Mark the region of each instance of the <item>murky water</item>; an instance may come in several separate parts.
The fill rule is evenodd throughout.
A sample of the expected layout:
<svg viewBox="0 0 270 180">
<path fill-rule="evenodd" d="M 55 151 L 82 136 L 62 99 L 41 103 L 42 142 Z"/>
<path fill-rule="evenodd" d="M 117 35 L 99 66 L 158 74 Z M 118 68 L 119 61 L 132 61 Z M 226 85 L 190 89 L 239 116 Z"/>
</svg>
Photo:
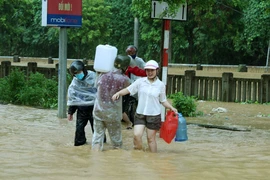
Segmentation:
<svg viewBox="0 0 270 180">
<path fill-rule="evenodd" d="M 105 151 L 101 152 L 92 152 L 90 144 L 78 147 L 73 147 L 73 142 L 75 127 L 75 121 L 69 122 L 65 119 L 58 119 L 56 115 L 58 110 L 47 110 L 21 106 L 9 105 L 0 105 L 0 179 L 28 179 L 32 180 L 41 179 L 66 179 L 64 180 L 73 179 L 145 179 L 149 180 L 168 179 L 238 179 L 269 179 L 270 171 L 270 128 L 251 128 L 251 132 L 240 132 L 215 129 L 210 129 L 199 127 L 195 125 L 188 125 L 188 135 L 189 139 L 187 142 L 166 144 L 162 139 L 158 138 L 158 153 L 149 153 L 147 150 L 143 151 L 135 151 L 132 147 L 132 130 L 126 130 L 123 124 L 123 139 L 124 145 L 123 149 L 117 150 L 111 149 L 109 141 L 105 146 Z M 87 131 L 88 142 L 90 143 L 92 134 L 89 125 Z M 269 127 L 269 117 L 259 123 L 264 123 L 265 127 Z M 144 138 L 144 146 L 146 147 L 146 138 Z M 192 118 L 198 122 L 204 121 Z M 248 122 L 245 122 L 244 127 L 247 127 Z M 189 117 L 187 121 L 193 121 Z M 257 109 L 261 109 L 260 105 Z M 230 118 L 227 114 L 226 118 Z"/>
</svg>

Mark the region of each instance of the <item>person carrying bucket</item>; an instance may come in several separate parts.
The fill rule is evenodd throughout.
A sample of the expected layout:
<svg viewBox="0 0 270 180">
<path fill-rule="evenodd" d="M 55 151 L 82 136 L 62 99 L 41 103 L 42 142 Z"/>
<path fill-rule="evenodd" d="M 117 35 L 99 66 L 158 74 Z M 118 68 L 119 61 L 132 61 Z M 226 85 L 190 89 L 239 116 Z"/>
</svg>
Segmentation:
<svg viewBox="0 0 270 180">
<path fill-rule="evenodd" d="M 122 96 L 129 94 L 132 95 L 138 93 L 138 107 L 137 105 L 134 121 L 134 138 L 133 140 L 135 149 L 142 149 L 142 139 L 145 128 L 146 128 L 147 138 L 149 150 L 152 152 L 157 152 L 156 134 L 159 130 L 161 126 L 161 108 L 160 103 L 166 108 L 170 109 L 176 113 L 177 113 L 177 109 L 172 106 L 166 99 L 165 84 L 161 81 L 159 79 L 157 75 L 158 73 L 159 67 L 158 63 L 154 60 L 149 60 L 146 64 L 144 68 L 146 72 L 147 77 L 143 77 L 138 79 L 133 83 L 127 87 L 117 92 L 112 96 L 112 100 L 118 100 Z"/>
<path fill-rule="evenodd" d="M 104 72 L 100 73 L 98 77 L 96 82 L 97 88 L 97 97 L 94 106 L 93 114 L 94 120 L 94 127 L 95 131 L 92 140 L 92 150 L 97 151 L 103 151 L 103 139 L 105 135 L 105 131 L 107 128 L 113 147 L 116 148 L 121 148 L 122 144 L 122 126 L 121 122 L 122 118 L 122 98 L 114 102 L 111 98 L 113 94 L 122 89 L 126 87 L 130 84 L 128 77 L 123 74 L 129 65 L 130 60 L 128 56 L 124 55 L 117 55 L 114 61 L 114 68 L 108 72 Z"/>
</svg>

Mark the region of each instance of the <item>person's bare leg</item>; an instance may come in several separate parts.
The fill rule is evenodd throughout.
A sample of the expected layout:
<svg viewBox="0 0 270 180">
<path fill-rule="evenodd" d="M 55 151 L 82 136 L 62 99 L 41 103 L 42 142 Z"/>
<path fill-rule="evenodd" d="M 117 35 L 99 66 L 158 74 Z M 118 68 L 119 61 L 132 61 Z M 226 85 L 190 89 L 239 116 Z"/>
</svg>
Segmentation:
<svg viewBox="0 0 270 180">
<path fill-rule="evenodd" d="M 156 135 L 157 131 L 156 130 L 146 129 L 147 137 L 148 144 L 150 151 L 156 153 L 157 151 Z"/>
<path fill-rule="evenodd" d="M 122 118 L 126 123 L 127 124 L 127 128 L 131 129 L 133 124 L 130 120 L 126 113 L 124 112 L 123 111 Z"/>
<path fill-rule="evenodd" d="M 142 138 L 145 126 L 146 125 L 135 125 L 134 128 L 134 137 L 133 141 L 134 145 L 134 149 L 136 149 L 141 150 L 142 148 Z"/>
</svg>

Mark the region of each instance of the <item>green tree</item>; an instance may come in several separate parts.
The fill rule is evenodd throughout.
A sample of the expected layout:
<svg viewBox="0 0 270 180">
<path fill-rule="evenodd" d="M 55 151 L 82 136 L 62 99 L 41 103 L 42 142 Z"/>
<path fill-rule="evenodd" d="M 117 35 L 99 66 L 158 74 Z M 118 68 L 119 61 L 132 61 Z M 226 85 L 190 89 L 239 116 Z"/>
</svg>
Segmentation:
<svg viewBox="0 0 270 180">
<path fill-rule="evenodd" d="M 269 0 L 206 0 L 202 1 L 194 0 L 188 0 L 188 21 L 171 21 L 172 54 L 170 62 L 181 63 L 230 64 L 265 65 L 265 61 L 267 54 L 267 48 L 270 37 L 269 32 L 269 18 L 270 14 L 269 5 Z M 139 56 L 146 60 L 153 59 L 160 60 L 161 56 L 163 34 L 162 30 L 163 22 L 161 19 L 152 19 L 150 15 L 152 6 L 151 1 L 133 0 L 83 0 L 83 24 L 81 28 L 72 28 L 68 29 L 68 58 L 84 58 L 93 59 L 95 54 L 95 49 L 98 44 L 110 44 L 116 46 L 120 53 L 124 53 L 126 46 L 133 43 L 134 24 L 133 26 L 134 17 L 138 17 L 139 23 Z M 59 28 L 41 26 L 41 4 L 39 0 L 0 0 L 0 37 L 2 41 L 0 43 L 0 55 L 12 55 L 17 54 L 24 56 L 58 57 L 59 32 Z M 169 13 L 173 14 L 175 11 L 184 0 L 167 0 L 169 7 Z"/>
<path fill-rule="evenodd" d="M 189 53 L 187 62 L 190 63 L 222 64 L 237 64 L 241 63 L 241 59 L 237 54 L 234 49 L 234 43 L 233 41 L 237 31 L 241 30 L 242 25 L 239 21 L 242 15 L 240 11 L 236 9 L 240 8 L 238 7 L 239 2 L 233 1 L 227 1 L 226 6 L 223 2 L 210 0 L 208 1 L 204 1 L 204 4 L 194 2 L 190 10 L 191 17 L 190 22 L 187 22 L 187 26 L 186 30 L 189 38 L 188 40 L 189 44 L 188 51 Z"/>
<path fill-rule="evenodd" d="M 42 14 L 41 9 L 41 2 L 38 0 L 32 0 L 32 2 L 30 6 L 31 15 L 29 19 L 29 23 L 26 29 L 25 30 L 23 38 L 25 45 L 24 49 L 24 53 L 19 55 L 29 54 L 27 55 L 30 56 L 37 56 L 46 57 L 50 56 L 54 57 L 58 57 L 59 32 L 58 28 L 50 27 L 45 27 L 41 26 L 41 18 Z"/>
<path fill-rule="evenodd" d="M 140 37 L 139 42 L 140 46 L 139 48 L 140 52 L 140 56 L 146 61 L 152 59 L 154 59 L 158 61 L 160 60 L 160 54 L 162 39 L 162 20 L 154 19 L 151 18 L 151 1 L 133 1 L 132 6 L 132 13 L 135 15 L 133 16 L 138 18 L 140 26 L 139 31 Z"/>
<path fill-rule="evenodd" d="M 29 23 L 29 18 L 31 17 L 31 13 L 29 9 L 29 8 L 31 4 L 31 0 L 23 0 L 25 1 L 17 0 L 2 0 L 0 3 L 0 37 L 3 43 L 2 42 L 0 46 L 1 52 L 11 54 L 20 54 L 23 50 L 23 35 Z"/>
<path fill-rule="evenodd" d="M 118 49 L 118 53 L 121 54 L 125 54 L 125 50 L 128 45 L 133 44 L 134 30 L 134 16 L 131 11 L 131 8 L 132 0 L 120 0 L 122 1 L 116 0 L 106 0 L 107 2 L 111 7 L 110 22 L 108 25 L 111 30 L 110 37 L 108 40 L 108 43 L 117 47 Z"/>
<path fill-rule="evenodd" d="M 0 36 L 2 40 L 0 44 L 0 55 L 9 55 L 18 54 L 21 56 L 36 56 L 47 57 L 49 56 L 58 57 L 59 32 L 59 28 L 55 27 L 41 27 L 41 5 L 40 0 L 2 0 L 0 3 Z M 108 42 L 107 40 L 110 36 L 110 30 L 108 25 L 111 19 L 107 16 L 110 14 L 110 7 L 102 0 L 83 0 L 83 24 L 81 28 L 72 28 L 68 30 L 68 58 L 94 58 L 95 47 L 99 44 L 104 44 Z"/>
<path fill-rule="evenodd" d="M 254 62 L 255 54 L 248 53 L 248 47 L 240 45 L 243 42 L 238 34 L 244 34 L 244 27 L 248 26 L 248 21 L 241 21 L 241 19 L 246 18 L 246 11 L 249 11 L 248 7 L 253 9 L 253 6 L 260 5 L 254 0 L 249 3 L 249 1 L 231 0 L 204 0 L 206 1 L 188 0 L 188 19 L 186 22 L 172 21 L 172 58 L 172 62 L 189 63 L 229 64 L 238 64 L 248 62 L 247 64 Z M 147 7 L 151 6 L 150 1 L 148 4 L 139 0 L 134 0 L 133 7 L 133 12 L 139 14 L 140 22 L 146 22 L 146 24 L 142 23 L 141 30 L 141 36 L 143 40 L 148 42 L 146 37 L 150 37 L 153 41 L 153 34 L 157 33 L 158 29 L 150 30 L 146 27 L 150 26 L 154 27 L 154 23 L 149 22 L 149 13 L 152 10 Z M 168 0 L 169 6 L 174 10 L 184 1 Z M 260 33 L 260 37 L 263 38 L 269 39 L 267 34 Z M 254 51 L 262 51 L 262 48 L 254 46 Z M 266 1 L 261 2 L 265 7 L 269 7 Z M 269 25 L 264 23 L 263 28 L 269 29 Z M 267 21 L 269 23 L 268 18 L 264 18 L 263 22 Z M 265 57 L 266 55 L 260 53 L 261 57 Z M 261 14 L 256 11 L 255 14 L 257 15 Z M 251 62 L 247 60 L 251 58 Z M 142 29 L 148 29 L 145 31 Z M 157 44 L 157 41 L 153 43 Z"/>
<path fill-rule="evenodd" d="M 83 11 L 82 9 L 83 13 L 82 28 L 73 28 L 69 29 L 68 34 L 68 49 L 69 47 L 68 57 L 77 58 L 84 58 L 93 59 L 95 54 L 95 49 L 97 45 L 102 44 L 107 44 L 109 43 L 108 39 L 110 38 L 110 34 L 111 30 L 108 25 L 110 24 L 110 18 L 111 13 L 110 9 L 111 7 L 103 0 L 82 0 Z"/>
<path fill-rule="evenodd" d="M 247 62 L 247 64 L 265 65 L 265 59 L 266 61 L 268 43 L 270 39 L 270 0 L 263 0 L 259 1 L 255 0 L 250 0 L 246 8 L 243 11 L 245 15 L 241 18 L 244 24 L 244 28 L 243 32 L 238 34 L 239 37 L 235 39 L 236 43 L 236 50 L 241 51 L 245 53 L 244 55 L 251 57 Z"/>
</svg>

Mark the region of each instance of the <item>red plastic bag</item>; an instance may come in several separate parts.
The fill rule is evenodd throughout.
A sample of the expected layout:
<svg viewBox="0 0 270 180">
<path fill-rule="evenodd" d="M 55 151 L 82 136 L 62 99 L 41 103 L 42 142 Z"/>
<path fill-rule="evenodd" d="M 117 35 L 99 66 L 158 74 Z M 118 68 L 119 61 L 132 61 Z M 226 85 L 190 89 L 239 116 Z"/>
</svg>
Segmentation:
<svg viewBox="0 0 270 180">
<path fill-rule="evenodd" d="M 163 138 L 165 142 L 167 142 L 169 144 L 175 136 L 177 131 L 178 125 L 178 114 L 177 114 L 172 111 L 167 111 L 166 118 L 165 117 L 165 122 L 163 122 L 161 127 L 160 130 L 160 138 Z"/>
</svg>

